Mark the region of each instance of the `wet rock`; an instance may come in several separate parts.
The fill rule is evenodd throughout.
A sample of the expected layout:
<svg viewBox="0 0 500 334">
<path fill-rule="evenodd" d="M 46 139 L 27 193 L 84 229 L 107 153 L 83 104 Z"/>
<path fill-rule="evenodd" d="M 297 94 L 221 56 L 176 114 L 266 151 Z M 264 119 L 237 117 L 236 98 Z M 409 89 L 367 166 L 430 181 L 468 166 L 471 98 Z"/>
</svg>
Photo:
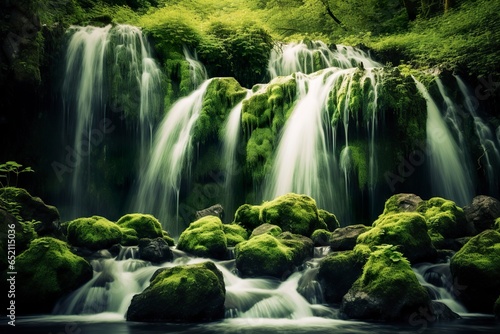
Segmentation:
<svg viewBox="0 0 500 334">
<path fill-rule="evenodd" d="M 394 213 L 408 212 L 412 212 L 416 211 L 417 207 L 422 201 L 420 197 L 414 194 L 408 193 L 401 193 L 392 196 L 386 201 L 383 214 Z"/>
<path fill-rule="evenodd" d="M 139 257 L 145 261 L 149 261 L 153 263 L 161 263 L 173 260 L 173 254 L 167 242 L 163 238 L 149 239 L 145 238 L 139 240 Z"/>
<path fill-rule="evenodd" d="M 336 229 L 331 235 L 329 242 L 332 251 L 340 251 L 351 250 L 355 247 L 358 236 L 370 230 L 370 227 L 360 224 L 352 225 L 341 228 Z"/>
<path fill-rule="evenodd" d="M 382 321 L 407 321 L 411 314 L 429 305 L 430 299 L 425 288 L 420 283 L 412 270 L 409 261 L 404 258 L 400 252 L 395 251 L 393 246 L 385 245 L 372 252 L 367 262 L 364 266 L 362 274 L 354 283 L 342 300 L 340 313 L 343 318 Z"/>
<path fill-rule="evenodd" d="M 228 256 L 227 242 L 222 221 L 217 216 L 205 216 L 190 224 L 187 229 L 182 232 L 178 240 L 177 249 L 182 250 L 195 256 L 218 259 L 226 259 Z"/>
<path fill-rule="evenodd" d="M 134 296 L 126 315 L 127 321 L 195 323 L 214 321 L 224 318 L 225 287 L 222 274 L 211 261 L 198 264 L 177 266 L 172 268 L 159 269 L 152 279 L 150 286 L 141 293 Z"/>
<path fill-rule="evenodd" d="M 468 222 L 474 225 L 477 233 L 479 233 L 487 229 L 491 229 L 493 226 L 496 218 L 500 217 L 500 201 L 492 197 L 488 196 L 481 195 L 474 198 L 469 206 L 464 207 L 464 211 Z"/>
<path fill-rule="evenodd" d="M 215 216 L 221 219 L 222 221 L 224 212 L 223 208 L 221 204 L 216 204 L 210 207 L 196 212 L 195 214 L 196 220 L 206 216 Z"/>
<path fill-rule="evenodd" d="M 314 231 L 311 237 L 315 247 L 320 247 L 327 246 L 329 245 L 329 241 L 332 233 L 330 231 L 323 229 L 319 229 L 315 231 Z"/>
</svg>

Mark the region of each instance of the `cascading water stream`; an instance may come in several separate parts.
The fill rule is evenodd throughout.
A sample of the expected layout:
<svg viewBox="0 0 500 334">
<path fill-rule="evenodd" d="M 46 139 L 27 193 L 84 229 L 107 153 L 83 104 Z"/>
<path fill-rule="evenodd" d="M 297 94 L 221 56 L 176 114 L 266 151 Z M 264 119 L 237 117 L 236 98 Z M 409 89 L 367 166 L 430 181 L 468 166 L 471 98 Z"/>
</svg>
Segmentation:
<svg viewBox="0 0 500 334">
<path fill-rule="evenodd" d="M 430 162 L 430 167 L 431 187 L 434 196 L 439 196 L 453 200 L 459 205 L 463 206 L 471 202 L 474 193 L 471 178 L 464 165 L 460 150 L 442 116 L 440 111 L 435 102 L 423 84 L 414 78 L 415 82 L 420 93 L 427 100 L 427 134 L 428 154 Z"/>
<path fill-rule="evenodd" d="M 134 206 L 137 211 L 152 213 L 161 220 L 164 224 L 171 219 L 175 220 L 179 218 L 172 213 L 178 213 L 178 201 L 181 184 L 182 174 L 185 170 L 189 170 L 190 160 L 192 156 L 192 131 L 201 111 L 203 99 L 211 80 L 207 80 L 196 90 L 188 96 L 181 99 L 172 106 L 156 132 L 153 149 L 150 158 L 146 163 L 140 176 L 139 187 Z M 168 229 L 173 236 L 178 236 L 180 232 L 177 224 L 169 224 Z"/>
<path fill-rule="evenodd" d="M 195 89 L 201 84 L 208 79 L 208 75 L 205 66 L 199 61 L 195 52 L 194 57 L 191 53 L 185 46 L 183 49 L 185 59 L 189 64 L 191 77 L 191 81 L 193 89 Z"/>
<path fill-rule="evenodd" d="M 82 194 L 88 193 L 95 175 L 107 168 L 96 169 L 94 161 L 102 153 L 102 159 L 106 165 L 106 147 L 103 143 L 105 135 L 115 131 L 117 124 L 113 124 L 113 119 L 125 120 L 136 131 L 132 135 L 139 139 L 139 156 L 142 161 L 150 148 L 154 124 L 162 109 L 161 84 L 161 72 L 153 58 L 140 29 L 129 25 L 108 26 L 102 28 L 92 27 L 71 27 L 68 32 L 70 36 L 66 55 L 65 76 L 62 88 L 62 96 L 64 112 L 64 129 L 68 136 L 73 136 L 73 147 L 66 146 L 67 153 L 72 157 L 70 167 L 74 167 L 72 174 L 71 191 L 73 216 L 80 216 L 85 212 Z"/>
<path fill-rule="evenodd" d="M 460 77 L 455 75 L 456 80 L 461 93 L 462 93 L 467 111 L 473 118 L 475 132 L 479 140 L 482 152 L 482 156 L 477 160 L 481 160 L 484 166 L 479 166 L 485 169 L 488 182 L 489 190 L 493 196 L 499 196 L 499 191 L 498 187 L 499 183 L 498 171 L 496 167 L 500 165 L 500 126 L 496 132 L 496 138 L 488 124 L 478 115 L 477 106 L 473 101 L 474 101 L 470 92 L 466 85 Z"/>
</svg>

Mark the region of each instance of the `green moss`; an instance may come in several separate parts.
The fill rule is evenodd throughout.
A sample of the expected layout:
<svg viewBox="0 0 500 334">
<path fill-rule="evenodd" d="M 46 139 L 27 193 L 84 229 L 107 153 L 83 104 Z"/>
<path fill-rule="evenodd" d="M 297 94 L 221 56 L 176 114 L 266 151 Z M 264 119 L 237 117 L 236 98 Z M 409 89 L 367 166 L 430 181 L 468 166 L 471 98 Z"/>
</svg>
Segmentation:
<svg viewBox="0 0 500 334">
<path fill-rule="evenodd" d="M 329 240 L 331 236 L 332 233 L 330 231 L 323 229 L 319 229 L 317 230 L 316 230 L 312 233 L 311 238 L 314 243 L 315 247 L 328 246 L 329 244 Z"/>
<path fill-rule="evenodd" d="M 193 130 L 193 140 L 203 143 L 210 139 L 222 137 L 223 133 L 223 126 L 228 115 L 232 108 L 245 97 L 247 93 L 234 78 L 213 78 L 208 86 L 202 102 L 202 108 Z"/>
<path fill-rule="evenodd" d="M 138 245 L 139 243 L 139 238 L 136 230 L 135 230 L 131 228 L 121 228 L 122 236 L 122 238 L 120 244 L 125 246 L 129 246 Z"/>
<path fill-rule="evenodd" d="M 283 230 L 302 235 L 309 236 L 317 229 L 326 228 L 326 224 L 320 219 L 316 203 L 312 197 L 290 193 L 281 196 L 271 201 L 262 204 L 260 212 L 259 219 L 264 222 L 280 226 Z"/>
<path fill-rule="evenodd" d="M 173 245 L 174 247 L 175 243 L 174 239 L 170 236 L 168 232 L 164 231 L 162 231 L 163 237 L 163 238 L 171 248 Z"/>
<path fill-rule="evenodd" d="M 149 214 L 133 213 L 122 216 L 116 223 L 119 227 L 124 228 L 130 228 L 135 230 L 139 239 L 144 238 L 148 238 L 153 239 L 159 237 L 163 237 L 163 232 L 162 227 L 159 221 L 153 216 Z"/>
<path fill-rule="evenodd" d="M 255 228 L 252 232 L 250 236 L 250 238 L 263 234 L 269 234 L 275 237 L 279 236 L 283 231 L 282 231 L 281 227 L 267 223 L 263 223 L 263 224 Z"/>
<path fill-rule="evenodd" d="M 258 206 L 247 204 L 243 204 L 237 209 L 235 213 L 235 217 L 233 222 L 242 226 L 248 230 L 251 231 L 258 227 L 261 223 L 259 219 L 260 210 L 260 206 Z"/>
<path fill-rule="evenodd" d="M 309 259 L 313 257 L 314 247 L 313 241 L 309 238 L 302 235 L 297 234 L 293 234 L 289 232 L 284 232 L 278 236 L 278 240 L 284 245 L 289 247 L 292 251 L 292 261 L 295 266 L 299 266 Z"/>
<path fill-rule="evenodd" d="M 365 257 L 360 257 L 353 251 L 346 251 L 342 252 L 337 252 L 327 255 L 320 263 L 318 275 L 318 279 L 323 289 L 326 302 L 331 303 L 339 303 L 342 301 L 342 297 L 347 293 L 353 284 L 361 275 L 363 266 L 366 261 Z"/>
<path fill-rule="evenodd" d="M 329 231 L 333 231 L 341 226 L 337 218 L 334 214 L 327 211 L 323 209 L 319 209 L 318 212 L 320 219 L 322 219 L 325 223 Z"/>
<path fill-rule="evenodd" d="M 385 244 L 396 245 L 400 247 L 403 254 L 413 262 L 433 259 L 436 251 L 432 245 L 431 240 L 427 232 L 427 226 L 425 218 L 421 214 L 410 212 L 388 215 L 383 215 L 373 223 L 372 229 L 360 235 L 357 240 L 357 244 L 364 244 L 369 246 L 373 251 L 378 246 Z"/>
<path fill-rule="evenodd" d="M 366 145 L 360 142 L 356 142 L 349 145 L 350 152 L 352 157 L 353 167 L 356 172 L 357 177 L 358 181 L 358 187 L 362 190 L 367 186 L 368 182 L 368 157 L 366 151 Z"/>
<path fill-rule="evenodd" d="M 218 259 L 227 259 L 227 247 L 228 245 L 222 222 L 217 216 L 205 216 L 190 224 L 187 229 L 182 232 L 178 241 L 177 248 L 199 257 L 206 257 Z"/>
<path fill-rule="evenodd" d="M 493 229 L 494 229 L 499 232 L 500 232 L 500 217 L 496 219 L 494 224 Z"/>
<path fill-rule="evenodd" d="M 72 253 L 65 242 L 49 237 L 42 237 L 31 242 L 30 247 L 16 258 L 16 268 L 22 275 L 17 276 L 16 285 L 24 287 L 21 289 L 16 289 L 16 307 L 27 313 L 37 312 L 40 313 L 50 312 L 57 301 L 60 298 L 65 294 L 77 288 L 92 278 L 92 268 L 88 262 L 82 258 Z"/>
<path fill-rule="evenodd" d="M 418 212 L 425 216 L 429 228 L 429 232 L 435 244 L 444 239 L 462 237 L 467 235 L 467 223 L 463 209 L 457 206 L 455 202 L 438 197 L 434 197 L 426 201 L 422 201 L 417 208 L 417 212 Z"/>
<path fill-rule="evenodd" d="M 426 290 L 419 282 L 412 269 L 408 260 L 390 244 L 375 249 L 364 266 L 361 276 L 357 279 L 343 300 L 341 311 L 351 318 L 363 319 L 394 320 L 398 319 L 403 320 L 420 307 L 425 307 L 431 302 Z"/>
<path fill-rule="evenodd" d="M 246 150 L 246 168 L 251 174 L 254 181 L 262 181 L 272 168 L 272 157 L 275 143 L 274 142 L 275 138 L 269 128 L 258 128 L 253 131 L 247 143 Z"/>
<path fill-rule="evenodd" d="M 469 312 L 480 312 L 491 313 L 497 296 L 500 295 L 500 282 L 497 277 L 500 277 L 500 233 L 493 230 L 487 230 L 470 239 L 452 258 L 450 264 L 450 268 L 454 279 L 457 284 L 460 299 Z"/>
<path fill-rule="evenodd" d="M 172 268 L 159 269 L 153 277 L 151 283 L 142 293 L 135 295 L 127 312 L 127 320 L 138 321 L 198 322 L 222 319 L 224 315 L 225 288 L 222 274 L 211 261 L 198 264 L 176 266 Z"/>
<path fill-rule="evenodd" d="M 239 243 L 235 248 L 236 260 L 236 265 L 241 275 L 250 277 L 259 276 L 270 276 L 280 278 L 287 272 L 293 268 L 293 250 L 281 242 L 275 237 L 269 234 L 262 234 L 243 242 Z"/>
<path fill-rule="evenodd" d="M 69 243 L 75 246 L 88 248 L 92 250 L 98 250 L 108 248 L 115 244 L 120 243 L 122 239 L 122 232 L 119 226 L 103 217 L 97 216 L 75 219 L 68 224 L 67 238 Z"/>
<path fill-rule="evenodd" d="M 223 224 L 223 230 L 227 240 L 227 245 L 230 247 L 236 246 L 239 243 L 248 239 L 248 233 L 245 228 L 239 225 L 235 224 Z"/>
<path fill-rule="evenodd" d="M 254 205 L 244 204 L 236 211 L 234 222 L 239 224 L 248 230 L 252 230 L 262 224 L 266 223 L 279 226 L 284 231 L 303 235 L 309 237 L 316 229 L 326 229 L 328 225 L 320 218 L 316 202 L 309 196 L 290 193 L 278 197 L 271 201 L 265 202 L 261 205 Z"/>
</svg>

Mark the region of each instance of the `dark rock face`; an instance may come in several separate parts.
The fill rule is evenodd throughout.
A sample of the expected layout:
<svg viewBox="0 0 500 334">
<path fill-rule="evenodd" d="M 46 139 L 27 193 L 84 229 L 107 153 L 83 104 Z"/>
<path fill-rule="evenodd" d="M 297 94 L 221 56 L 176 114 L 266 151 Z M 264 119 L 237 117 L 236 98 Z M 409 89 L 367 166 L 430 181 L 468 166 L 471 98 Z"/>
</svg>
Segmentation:
<svg viewBox="0 0 500 334">
<path fill-rule="evenodd" d="M 150 286 L 141 293 L 134 296 L 126 316 L 127 320 L 132 321 L 157 322 L 157 321 L 168 322 L 190 323 L 215 321 L 224 318 L 225 285 L 222 274 L 211 261 L 198 264 L 179 266 L 163 269 L 159 269 L 152 279 Z"/>
<path fill-rule="evenodd" d="M 221 219 L 222 221 L 224 213 L 224 210 L 221 204 L 216 204 L 208 208 L 198 211 L 197 210 L 195 215 L 196 219 L 198 219 L 207 216 L 215 216 Z"/>
<path fill-rule="evenodd" d="M 41 236 L 60 236 L 59 223 L 60 216 L 56 207 L 45 204 L 39 197 L 32 197 L 25 189 L 12 187 L 7 187 L 0 189 L 0 197 L 7 202 L 13 204 L 18 205 L 20 217 L 25 221 L 36 221 L 40 223 L 34 225 L 36 232 Z"/>
<path fill-rule="evenodd" d="M 329 241 L 330 243 L 331 251 L 340 251 L 351 250 L 355 247 L 358 236 L 363 233 L 369 230 L 370 227 L 360 224 L 352 225 L 341 228 L 336 229 L 332 234 Z"/>
<path fill-rule="evenodd" d="M 488 196 L 481 195 L 474 197 L 472 203 L 468 206 L 464 207 L 464 211 L 468 222 L 474 225 L 477 233 L 479 233 L 487 229 L 491 229 L 493 226 L 496 218 L 500 217 L 500 201 L 492 197 Z"/>
<path fill-rule="evenodd" d="M 173 254 L 170 249 L 168 244 L 163 238 L 149 239 L 144 238 L 139 240 L 139 255 L 141 259 L 155 263 L 161 263 L 173 260 Z"/>
</svg>

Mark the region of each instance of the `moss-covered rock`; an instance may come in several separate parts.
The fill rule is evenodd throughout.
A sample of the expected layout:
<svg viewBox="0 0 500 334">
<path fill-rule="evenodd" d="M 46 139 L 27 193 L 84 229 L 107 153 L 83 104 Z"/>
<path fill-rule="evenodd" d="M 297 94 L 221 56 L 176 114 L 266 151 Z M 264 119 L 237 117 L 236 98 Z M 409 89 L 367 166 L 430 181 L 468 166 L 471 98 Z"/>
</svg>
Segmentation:
<svg viewBox="0 0 500 334">
<path fill-rule="evenodd" d="M 171 268 L 159 269 L 152 279 L 150 286 L 141 293 L 134 296 L 126 316 L 128 321 L 163 322 L 176 322 L 189 323 L 215 321 L 224 318 L 225 285 L 222 274 L 211 261 L 198 264 L 178 266 Z"/>
<path fill-rule="evenodd" d="M 345 251 L 341 252 L 335 252 L 328 255 L 320 262 L 318 276 L 318 280 L 323 288 L 325 301 L 329 303 L 340 303 L 343 297 L 349 290 L 362 273 L 363 266 L 365 262 L 363 258 L 358 256 L 354 251 Z"/>
<path fill-rule="evenodd" d="M 65 242 L 49 237 L 42 237 L 31 242 L 30 247 L 16 258 L 16 270 L 23 275 L 16 275 L 16 286 L 20 288 L 16 290 L 16 308 L 20 314 L 33 313 L 47 313 L 51 312 L 56 302 L 64 295 L 76 289 L 92 278 L 93 272 L 91 265 L 84 259 L 72 253 Z"/>
<path fill-rule="evenodd" d="M 387 215 L 393 213 L 409 212 L 413 212 L 417 210 L 418 205 L 422 202 L 422 199 L 418 196 L 414 194 L 406 193 L 401 193 L 391 196 L 385 203 L 384 208 L 383 215 Z"/>
<path fill-rule="evenodd" d="M 238 244 L 235 249 L 236 266 L 242 276 L 248 277 L 265 276 L 270 276 L 280 278 L 287 276 L 292 272 L 294 265 L 294 250 L 286 245 L 277 238 L 269 234 L 261 234 Z"/>
<path fill-rule="evenodd" d="M 239 243 L 248 239 L 248 233 L 245 228 L 239 225 L 235 224 L 223 224 L 223 230 L 227 240 L 227 246 L 229 247 L 233 247 L 237 245 Z"/>
<path fill-rule="evenodd" d="M 38 234 L 42 236 L 60 236 L 59 225 L 60 216 L 58 210 L 53 206 L 45 204 L 39 197 L 34 197 L 26 190 L 22 188 L 10 187 L 0 188 L 0 197 L 9 207 L 5 208 L 20 221 L 29 222 L 35 222 L 34 227 Z"/>
<path fill-rule="evenodd" d="M 428 231 L 434 244 L 439 245 L 441 240 L 446 239 L 457 238 L 472 234 L 473 231 L 467 225 L 463 209 L 457 206 L 455 202 L 438 197 L 435 197 L 419 203 L 416 211 L 422 214 L 426 219 L 428 226 Z"/>
<path fill-rule="evenodd" d="M 378 246 L 385 244 L 389 244 L 398 246 L 403 254 L 413 263 L 432 260 L 436 255 L 436 251 L 428 234 L 426 220 L 421 214 L 413 212 L 406 212 L 397 214 L 381 215 L 373 224 L 372 229 L 360 235 L 357 240 L 357 243 L 366 245 L 373 251 Z"/>
<path fill-rule="evenodd" d="M 91 250 L 98 250 L 108 248 L 115 244 L 122 242 L 122 232 L 119 226 L 103 217 L 97 216 L 92 217 L 75 219 L 68 224 L 67 237 L 69 243 L 74 246 L 87 248 Z"/>
<path fill-rule="evenodd" d="M 282 233 L 283 232 L 282 230 L 279 226 L 267 223 L 264 223 L 253 230 L 251 236 L 250 234 L 250 238 L 263 234 L 269 234 L 276 237 Z"/>
<path fill-rule="evenodd" d="M 496 299 L 500 292 L 500 233 L 493 230 L 487 230 L 470 239 L 452 258 L 450 264 L 450 268 L 454 280 L 461 288 L 457 293 L 460 300 L 469 312 L 474 312 L 491 313 Z"/>
<path fill-rule="evenodd" d="M 309 238 L 302 235 L 294 234 L 288 232 L 284 232 L 278 236 L 278 240 L 283 244 L 291 248 L 292 250 L 292 259 L 295 266 L 299 266 L 308 259 L 312 258 L 314 254 L 314 245 L 313 241 Z"/>
<path fill-rule="evenodd" d="M 203 98 L 202 107 L 200 113 L 193 130 L 193 141 L 204 143 L 210 139 L 217 138 L 229 113 L 234 106 L 245 97 L 247 93 L 234 78 L 213 78 L 210 82 Z"/>
<path fill-rule="evenodd" d="M 205 257 L 217 259 L 226 259 L 228 255 L 227 243 L 227 239 L 225 235 L 222 221 L 218 217 L 212 216 L 205 216 L 190 224 L 187 229 L 182 232 L 178 240 L 177 249 L 184 251 L 199 257 Z"/>
<path fill-rule="evenodd" d="M 399 252 L 395 251 L 393 246 L 387 245 L 380 247 L 373 252 L 364 266 L 362 274 L 343 298 L 340 311 L 344 317 L 354 319 L 401 321 L 408 321 L 410 315 L 422 308 L 428 307 L 430 299 L 426 290 L 420 283 L 412 270 L 409 261 Z"/>
<path fill-rule="evenodd" d="M 138 245 L 139 243 L 139 239 L 137 231 L 131 228 L 121 228 L 122 236 L 122 238 L 120 244 L 124 246 L 131 246 Z"/>
<path fill-rule="evenodd" d="M 319 209 L 318 212 L 320 219 L 322 219 L 325 223 L 327 226 L 328 231 L 333 231 L 341 226 L 337 218 L 334 214 L 327 211 L 323 209 Z"/>
<path fill-rule="evenodd" d="M 167 243 L 169 246 L 173 246 L 175 245 L 175 241 L 170 235 L 167 231 L 162 231 L 163 238 Z"/>
<path fill-rule="evenodd" d="M 136 213 L 133 213 L 122 216 L 116 223 L 120 228 L 130 228 L 135 230 L 139 239 L 144 238 L 148 238 L 153 239 L 159 237 L 163 237 L 163 232 L 161 224 L 155 217 L 149 214 Z"/>
<path fill-rule="evenodd" d="M 477 234 L 487 229 L 491 229 L 494 223 L 496 218 L 500 217 L 500 202 L 498 199 L 488 196 L 480 195 L 473 198 L 472 203 L 464 208 L 465 215 L 468 222 L 474 225 Z"/>
<path fill-rule="evenodd" d="M 314 231 L 312 235 L 311 234 L 311 239 L 313 242 L 315 247 L 328 246 L 329 246 L 329 240 L 331 236 L 332 232 L 329 231 L 324 229 L 319 229 L 315 231 Z"/>
<path fill-rule="evenodd" d="M 309 196 L 290 193 L 278 197 L 271 201 L 265 202 L 261 205 L 253 206 L 246 204 L 240 207 L 236 212 L 234 222 L 239 224 L 251 231 L 263 223 L 267 223 L 279 226 L 283 231 L 287 231 L 296 234 L 300 234 L 309 237 L 316 229 L 327 229 L 326 223 L 320 218 L 316 202 Z"/>
</svg>

